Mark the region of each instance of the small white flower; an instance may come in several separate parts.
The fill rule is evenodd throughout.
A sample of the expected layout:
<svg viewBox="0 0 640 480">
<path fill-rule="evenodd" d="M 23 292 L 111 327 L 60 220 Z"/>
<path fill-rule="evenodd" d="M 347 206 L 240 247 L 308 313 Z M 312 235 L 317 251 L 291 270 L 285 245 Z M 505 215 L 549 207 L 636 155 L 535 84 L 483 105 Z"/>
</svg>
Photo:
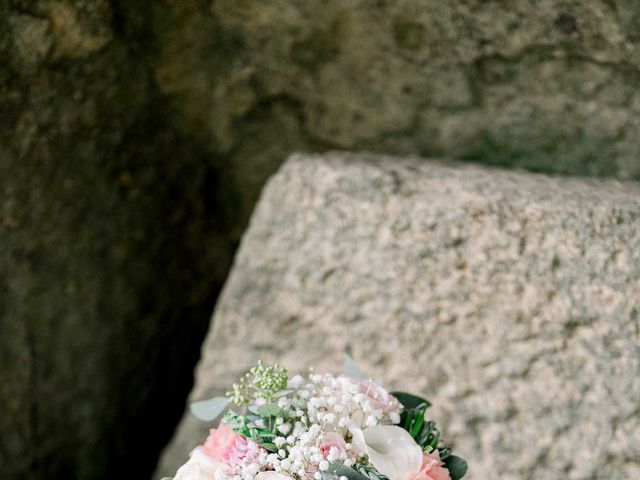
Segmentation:
<svg viewBox="0 0 640 480">
<path fill-rule="evenodd" d="M 336 417 L 335 415 L 331 413 L 328 413 L 324 415 L 323 420 L 325 423 L 332 424 L 335 422 Z"/>
<path fill-rule="evenodd" d="M 309 398 L 310 394 L 311 393 L 307 390 L 300 390 L 298 393 L 298 394 L 301 398 L 305 399 Z"/>
<path fill-rule="evenodd" d="M 326 460 L 322 460 L 324 461 L 321 461 L 318 468 L 320 469 L 318 470 L 324 471 L 328 470 L 329 466 L 329 462 Z"/>
<path fill-rule="evenodd" d="M 291 476 L 282 473 L 271 471 L 265 471 L 257 474 L 254 480 L 293 480 Z"/>
<path fill-rule="evenodd" d="M 295 375 L 294 377 L 289 380 L 288 385 L 289 388 L 295 389 L 299 388 L 304 381 L 304 378 L 300 375 Z"/>
<path fill-rule="evenodd" d="M 347 427 L 349 425 L 350 421 L 351 420 L 347 417 L 341 417 L 338 422 L 338 425 L 343 428 Z"/>
<path fill-rule="evenodd" d="M 278 431 L 284 435 L 285 435 L 289 433 L 291 429 L 291 425 L 287 423 L 283 423 L 283 424 L 277 426 Z"/>
</svg>

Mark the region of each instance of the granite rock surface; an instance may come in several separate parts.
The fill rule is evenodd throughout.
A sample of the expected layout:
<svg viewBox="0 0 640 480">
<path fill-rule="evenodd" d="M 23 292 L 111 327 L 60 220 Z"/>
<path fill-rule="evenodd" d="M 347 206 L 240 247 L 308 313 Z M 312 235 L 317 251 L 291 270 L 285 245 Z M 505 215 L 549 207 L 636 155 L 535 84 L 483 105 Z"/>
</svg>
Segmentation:
<svg viewBox="0 0 640 480">
<path fill-rule="evenodd" d="M 315 364 L 320 370 L 341 368 L 341 352 L 349 352 L 371 376 L 384 378 L 390 387 L 420 392 L 435 403 L 433 414 L 458 453 L 470 461 L 470 480 L 497 477 L 503 480 L 548 478 L 622 480 L 640 476 L 640 460 L 637 448 L 640 436 L 640 187 L 637 183 L 563 178 L 407 158 L 331 153 L 322 156 L 294 155 L 268 183 L 255 211 L 218 304 L 199 366 L 192 401 L 223 393 L 255 360 L 278 361 L 296 371 Z M 207 426 L 186 415 L 162 462 L 160 474 L 170 474 L 205 436 Z"/>
</svg>

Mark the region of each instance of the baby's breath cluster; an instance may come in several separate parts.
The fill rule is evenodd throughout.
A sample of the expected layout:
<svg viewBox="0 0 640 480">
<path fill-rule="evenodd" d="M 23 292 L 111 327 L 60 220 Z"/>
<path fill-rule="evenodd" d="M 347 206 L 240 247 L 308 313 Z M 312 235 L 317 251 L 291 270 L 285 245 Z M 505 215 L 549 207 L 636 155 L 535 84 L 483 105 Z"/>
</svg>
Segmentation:
<svg viewBox="0 0 640 480">
<path fill-rule="evenodd" d="M 310 421 L 319 423 L 327 429 L 332 429 L 346 434 L 349 428 L 362 428 L 374 426 L 380 424 L 397 424 L 400 420 L 400 405 L 397 400 L 378 384 L 371 380 L 357 380 L 343 376 L 311 374 L 308 383 L 300 390 L 300 395 L 308 395 L 307 410 Z"/>
<path fill-rule="evenodd" d="M 257 471 L 267 469 L 284 474 L 295 479 L 320 480 L 339 476 L 330 472 L 330 465 L 337 461 L 346 467 L 353 467 L 361 458 L 352 449 L 349 428 L 363 428 L 381 424 L 394 424 L 400 421 L 400 406 L 398 401 L 372 380 L 357 380 L 345 376 L 321 375 L 311 372 L 306 378 L 298 374 L 288 381 L 285 369 L 277 365 L 267 366 L 260 363 L 249 372 L 233 389 L 228 395 L 235 404 L 247 406 L 248 413 L 244 416 L 232 413 L 225 416 L 225 421 L 232 425 L 236 431 L 251 438 L 268 452 L 264 458 L 265 462 Z M 241 471 L 217 473 L 216 480 L 252 480 L 252 474 L 258 467 L 253 463 Z"/>
</svg>

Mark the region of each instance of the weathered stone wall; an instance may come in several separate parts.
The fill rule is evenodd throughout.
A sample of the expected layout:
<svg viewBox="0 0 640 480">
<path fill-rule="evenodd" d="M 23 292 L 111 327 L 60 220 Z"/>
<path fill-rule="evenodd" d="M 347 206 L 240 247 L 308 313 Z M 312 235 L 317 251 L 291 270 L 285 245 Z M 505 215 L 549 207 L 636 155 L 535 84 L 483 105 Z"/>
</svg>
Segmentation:
<svg viewBox="0 0 640 480">
<path fill-rule="evenodd" d="M 321 156 L 294 156 L 268 183 L 246 233 L 213 318 L 213 325 L 204 346 L 192 400 L 220 394 L 256 360 L 278 361 L 294 369 L 341 369 L 341 352 L 350 352 L 360 365 L 392 387 L 419 392 L 434 401 L 436 418 L 460 455 L 470 460 L 470 480 L 492 478 L 514 480 L 547 478 L 621 480 L 639 477 L 640 389 L 640 183 L 567 179 L 467 166 L 367 155 L 328 154 Z M 169 475 L 204 438 L 207 426 L 187 415 L 158 472 Z"/>
<path fill-rule="evenodd" d="M 157 75 L 161 88 L 172 96 L 185 124 L 225 153 L 250 208 L 260 185 L 291 150 L 362 149 L 429 156 L 445 156 L 491 164 L 510 165 L 553 172 L 640 177 L 640 3 L 632 1 L 591 0 L 586 2 L 547 0 L 528 1 L 444 0 L 332 0 L 326 1 L 182 0 L 173 11 L 174 28 L 168 33 Z"/>
</svg>

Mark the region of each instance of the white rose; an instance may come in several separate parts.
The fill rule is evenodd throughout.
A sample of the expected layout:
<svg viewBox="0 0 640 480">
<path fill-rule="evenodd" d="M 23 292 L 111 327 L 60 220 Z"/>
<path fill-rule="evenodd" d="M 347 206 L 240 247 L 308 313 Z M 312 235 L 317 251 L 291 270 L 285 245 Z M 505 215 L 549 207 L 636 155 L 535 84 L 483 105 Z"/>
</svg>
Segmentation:
<svg viewBox="0 0 640 480">
<path fill-rule="evenodd" d="M 214 480 L 216 471 L 226 467 L 225 464 L 211 457 L 203 452 L 202 447 L 198 447 L 190 453 L 190 458 L 183 466 L 179 468 L 173 480 Z"/>
<path fill-rule="evenodd" d="M 352 447 L 355 452 L 368 455 L 370 463 L 381 473 L 385 475 L 391 480 L 411 480 L 420 470 L 423 458 L 422 451 L 420 447 L 406 430 L 396 426 L 378 425 L 361 430 L 357 428 L 350 429 L 352 436 Z"/>
</svg>

